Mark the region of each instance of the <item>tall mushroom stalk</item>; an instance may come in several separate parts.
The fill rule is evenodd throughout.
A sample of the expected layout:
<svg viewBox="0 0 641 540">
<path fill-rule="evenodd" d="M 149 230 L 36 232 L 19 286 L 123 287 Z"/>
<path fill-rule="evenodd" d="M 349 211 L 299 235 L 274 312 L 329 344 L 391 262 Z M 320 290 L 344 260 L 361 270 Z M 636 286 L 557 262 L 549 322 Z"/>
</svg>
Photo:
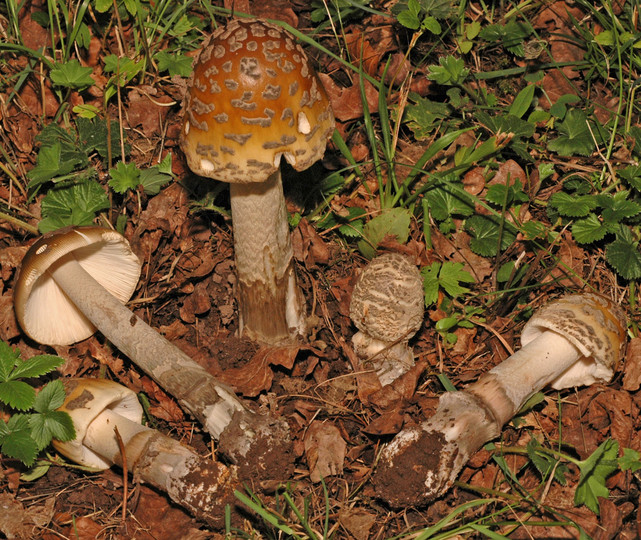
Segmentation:
<svg viewBox="0 0 641 540">
<path fill-rule="evenodd" d="M 125 238 L 116 232 L 96 227 L 64 228 L 45 235 L 33 244 L 24 257 L 20 273 L 14 289 L 14 306 L 18 321 L 26 334 L 36 341 L 50 345 L 68 344 L 87 338 L 97 329 L 195 417 L 215 439 L 219 439 L 233 421 L 243 426 L 242 437 L 226 437 L 222 450 L 234 463 L 243 464 L 256 461 L 259 467 L 270 461 L 270 456 L 281 456 L 289 451 L 288 428 L 284 422 L 249 411 L 229 387 L 219 381 L 122 304 L 133 291 L 140 271 L 138 260 Z"/>
<path fill-rule="evenodd" d="M 238 298 L 241 334 L 266 344 L 284 344 L 294 341 L 306 331 L 304 300 L 294 273 L 292 248 L 280 170 L 281 156 L 297 170 L 305 170 L 322 157 L 328 140 L 334 129 L 334 118 L 328 98 L 304 51 L 290 34 L 278 26 L 261 20 L 237 19 L 217 29 L 205 43 L 195 63 L 184 105 L 185 116 L 180 143 L 190 168 L 197 174 L 231 184 L 230 195 L 238 287 Z"/>
<path fill-rule="evenodd" d="M 503 425 L 517 413 L 531 395 L 547 386 L 558 389 L 609 381 L 621 356 L 626 330 L 625 315 L 619 306 L 599 295 L 587 293 L 566 296 L 545 306 L 528 321 L 522 333 L 522 348 L 462 391 L 448 392 L 441 396 L 436 413 L 424 423 L 403 429 L 383 451 L 374 479 L 378 495 L 395 507 L 423 504 L 445 493 L 451 486 L 471 455 L 486 442 L 498 436 Z"/>
<path fill-rule="evenodd" d="M 76 431 L 76 438 L 72 441 L 53 441 L 53 446 L 59 452 L 76 463 L 97 469 L 107 469 L 113 465 L 124 466 L 138 478 L 166 493 L 176 503 L 186 508 L 197 518 L 219 527 L 223 525 L 225 506 L 234 502 L 234 491 L 238 483 L 234 466 L 229 468 L 212 460 L 205 459 L 186 446 L 154 429 L 141 425 L 143 410 L 134 392 L 115 382 L 103 379 L 68 379 L 64 381 L 67 394 L 63 405 L 58 409 L 69 413 Z"/>
</svg>

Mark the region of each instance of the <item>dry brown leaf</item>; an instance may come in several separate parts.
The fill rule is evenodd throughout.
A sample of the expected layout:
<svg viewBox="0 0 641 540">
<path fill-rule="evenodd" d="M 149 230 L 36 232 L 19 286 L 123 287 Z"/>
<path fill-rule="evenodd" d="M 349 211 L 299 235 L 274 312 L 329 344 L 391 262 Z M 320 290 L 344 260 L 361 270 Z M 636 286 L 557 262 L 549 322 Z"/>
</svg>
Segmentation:
<svg viewBox="0 0 641 540">
<path fill-rule="evenodd" d="M 361 99 L 360 88 L 357 79 L 352 86 L 346 87 L 339 87 L 329 75 L 320 73 L 319 76 L 327 92 L 331 102 L 335 117 L 340 121 L 345 122 L 349 120 L 353 120 L 363 116 L 363 107 Z M 376 111 L 378 107 L 378 92 L 371 83 L 364 81 L 365 93 L 370 111 Z"/>
<path fill-rule="evenodd" d="M 370 435 L 377 436 L 395 435 L 401 430 L 404 420 L 404 415 L 402 411 L 397 409 L 397 410 L 388 411 L 371 421 L 362 431 Z"/>
<path fill-rule="evenodd" d="M 569 231 L 565 231 L 562 236 L 559 243 L 559 249 L 556 255 L 559 260 L 559 264 L 555 265 L 542 282 L 547 283 L 557 279 L 559 285 L 571 288 L 580 288 L 583 284 L 584 261 L 586 260 L 585 251 L 577 245 L 572 235 Z"/>
<path fill-rule="evenodd" d="M 0 492 L 0 530 L 7 538 L 30 539 L 37 537 L 36 531 L 46 527 L 52 520 L 54 513 L 55 497 L 46 498 L 44 506 L 33 506 L 26 508 L 8 492 Z"/>
<path fill-rule="evenodd" d="M 295 346 L 291 347 L 273 347 L 265 346 L 260 348 L 246 364 L 237 368 L 229 368 L 214 374 L 223 382 L 229 385 L 238 393 L 248 397 L 253 397 L 271 388 L 273 377 L 273 371 L 270 365 L 278 365 L 288 369 L 292 368 L 299 349 Z"/>
<path fill-rule="evenodd" d="M 367 540 L 370 536 L 370 532 L 377 519 L 377 515 L 367 512 L 366 510 L 357 508 L 343 508 L 339 513 L 339 523 L 346 529 L 350 536 L 356 540 Z"/>
<path fill-rule="evenodd" d="M 337 427 L 327 422 L 313 421 L 306 431 L 304 443 L 305 447 L 305 454 L 310 474 L 310 478 L 312 482 L 320 482 L 322 478 L 343 474 L 343 465 L 347 446 Z"/>
<path fill-rule="evenodd" d="M 302 218 L 298 226 L 294 231 L 292 235 L 292 241 L 294 253 L 296 260 L 303 262 L 307 268 L 311 268 L 319 264 L 328 264 L 330 257 L 330 253 L 328 245 L 323 240 L 318 233 L 315 228 L 310 225 L 306 218 Z"/>
<path fill-rule="evenodd" d="M 629 340 L 625 357 L 623 384 L 623 389 L 627 391 L 634 392 L 638 390 L 641 386 L 641 337 L 636 337 Z"/>
</svg>

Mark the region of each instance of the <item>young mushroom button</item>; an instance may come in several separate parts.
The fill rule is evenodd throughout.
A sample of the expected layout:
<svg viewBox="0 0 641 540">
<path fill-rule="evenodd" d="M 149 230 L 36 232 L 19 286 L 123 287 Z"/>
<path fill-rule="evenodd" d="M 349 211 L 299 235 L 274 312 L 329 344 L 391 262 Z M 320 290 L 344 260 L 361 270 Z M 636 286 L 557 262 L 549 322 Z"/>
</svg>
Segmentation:
<svg viewBox="0 0 641 540">
<path fill-rule="evenodd" d="M 297 170 L 304 170 L 322 157 L 328 140 L 334 129 L 334 118 L 328 98 L 305 53 L 290 34 L 278 26 L 264 21 L 236 19 L 216 30 L 206 42 L 195 63 L 184 105 L 184 121 L 180 137 L 180 144 L 191 170 L 200 175 L 230 183 L 230 196 L 237 275 L 241 332 L 253 339 L 272 344 L 288 342 L 305 333 L 304 303 L 295 278 L 292 259 L 293 255 L 280 172 L 281 156 Z"/>
<path fill-rule="evenodd" d="M 513 417 L 533 394 L 548 385 L 557 389 L 610 381 L 622 353 L 627 325 L 623 310 L 615 303 L 597 294 L 585 293 L 563 297 L 542 308 L 525 325 L 522 335 L 522 348 L 461 391 L 447 392 L 441 396 L 436 413 L 421 425 L 404 428 L 383 451 L 374 479 L 378 494 L 394 506 L 423 504 L 442 494 L 451 486 L 471 455 L 486 442 L 498 436 L 503 425 Z M 398 478 L 403 478 L 401 491 L 398 487 Z"/>
<path fill-rule="evenodd" d="M 410 369 L 414 364 L 413 352 L 407 342 L 420 328 L 423 322 L 424 306 L 424 292 L 422 276 L 417 268 L 405 256 L 395 253 L 389 253 L 375 258 L 364 269 L 358 279 L 353 291 L 350 306 L 350 317 L 359 330 L 351 340 L 355 351 L 366 367 L 371 366 L 376 372 L 382 385 L 388 384 Z"/>
</svg>

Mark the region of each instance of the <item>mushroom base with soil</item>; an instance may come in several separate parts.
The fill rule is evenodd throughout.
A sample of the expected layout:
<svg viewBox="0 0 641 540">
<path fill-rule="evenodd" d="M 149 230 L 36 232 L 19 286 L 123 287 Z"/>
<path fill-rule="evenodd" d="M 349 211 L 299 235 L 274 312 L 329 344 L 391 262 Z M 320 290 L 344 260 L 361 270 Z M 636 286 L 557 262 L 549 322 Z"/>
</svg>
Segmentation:
<svg viewBox="0 0 641 540">
<path fill-rule="evenodd" d="M 190 511 L 194 516 L 216 527 L 224 526 L 225 505 L 234 505 L 234 491 L 239 485 L 235 467 L 227 467 L 214 461 L 203 458 L 192 450 L 158 431 L 140 424 L 142 417 L 142 409 L 133 392 L 114 382 L 102 379 L 67 379 L 65 383 L 67 397 L 61 409 L 70 414 L 77 433 L 76 440 L 71 442 L 54 441 L 54 446 L 60 453 L 81 464 L 100 469 L 108 468 L 113 464 L 124 466 L 138 478 L 164 492 L 176 503 Z"/>
<path fill-rule="evenodd" d="M 448 490 L 473 453 L 480 449 L 484 443 L 498 436 L 503 425 L 513 417 L 533 394 L 548 385 L 558 389 L 579 384 L 591 384 L 596 381 L 606 382 L 612 377 L 614 368 L 620 357 L 626 326 L 621 308 L 597 294 L 570 295 L 546 306 L 529 320 L 522 334 L 523 347 L 462 391 L 449 392 L 441 396 L 436 413 L 428 420 L 418 425 L 404 428 L 383 451 L 374 478 L 376 493 L 394 507 L 425 504 Z"/>
</svg>

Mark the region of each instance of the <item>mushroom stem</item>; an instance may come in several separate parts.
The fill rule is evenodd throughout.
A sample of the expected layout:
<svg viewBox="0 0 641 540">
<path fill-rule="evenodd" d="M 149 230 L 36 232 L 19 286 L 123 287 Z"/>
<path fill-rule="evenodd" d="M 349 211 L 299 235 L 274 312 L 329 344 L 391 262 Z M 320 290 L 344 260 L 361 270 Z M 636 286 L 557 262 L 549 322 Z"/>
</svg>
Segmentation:
<svg viewBox="0 0 641 540">
<path fill-rule="evenodd" d="M 173 501 L 189 510 L 194 516 L 215 526 L 222 526 L 225 505 L 234 502 L 233 490 L 237 482 L 234 468 L 228 468 L 217 462 L 205 459 L 187 447 L 156 430 L 149 428 L 119 414 L 110 408 L 106 408 L 95 417 L 87 427 L 82 444 L 104 459 L 109 464 L 123 466 L 123 458 L 115 431 L 116 427 L 122 441 L 128 469 L 141 480 L 168 494 Z"/>
<path fill-rule="evenodd" d="M 111 342 L 155 381 L 179 401 L 183 407 L 196 417 L 212 436 L 217 439 L 230 422 L 235 411 L 243 411 L 250 414 L 231 389 L 218 381 L 203 368 L 133 313 L 91 277 L 70 253 L 49 268 L 50 275 L 75 305 L 102 333 Z"/>
<path fill-rule="evenodd" d="M 511 419 L 534 393 L 549 385 L 558 388 L 566 388 L 566 381 L 572 381 L 570 385 L 590 384 L 596 380 L 609 380 L 619 356 L 625 333 L 625 320 L 620 307 L 598 296 L 586 294 L 565 297 L 544 307 L 527 323 L 522 335 L 523 347 L 462 391 L 448 392 L 441 396 L 436 413 L 424 423 L 404 428 L 384 450 L 374 477 L 377 493 L 395 507 L 425 503 L 441 495 L 450 488 L 471 455 L 482 447 L 484 443 L 498 436 L 503 425 Z M 584 373 L 582 380 L 576 377 L 580 372 Z"/>
<path fill-rule="evenodd" d="M 241 334 L 257 341 L 272 344 L 290 342 L 305 333 L 305 323 L 303 299 L 297 283 L 293 265 L 293 251 L 281 178 L 280 168 L 263 183 L 238 183 L 230 185 L 230 193 L 237 274 Z"/>
</svg>

